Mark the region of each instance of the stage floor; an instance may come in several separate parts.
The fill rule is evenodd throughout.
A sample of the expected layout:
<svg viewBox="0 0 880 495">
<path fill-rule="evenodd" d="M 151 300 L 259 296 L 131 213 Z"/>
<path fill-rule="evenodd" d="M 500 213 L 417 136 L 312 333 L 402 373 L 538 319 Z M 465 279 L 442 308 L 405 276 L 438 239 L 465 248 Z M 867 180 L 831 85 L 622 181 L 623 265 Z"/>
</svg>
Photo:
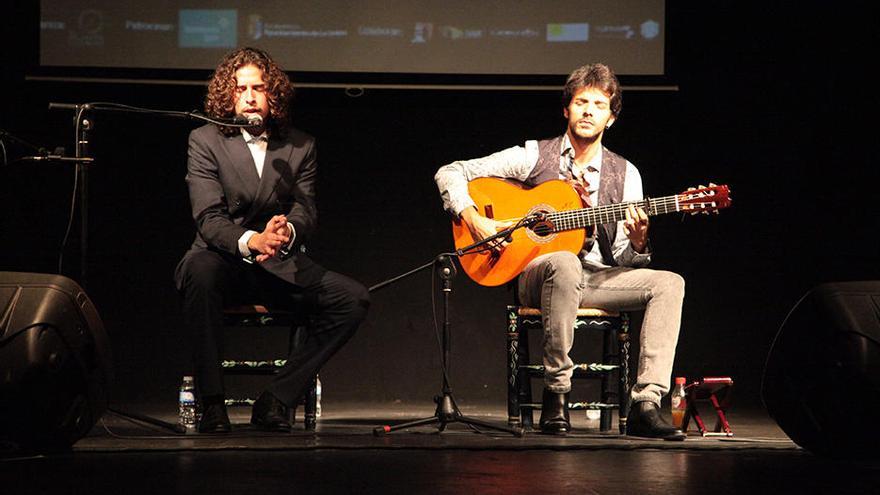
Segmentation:
<svg viewBox="0 0 880 495">
<path fill-rule="evenodd" d="M 475 430 L 461 423 L 450 423 L 442 434 L 435 426 L 424 426 L 402 430 L 379 436 L 373 434 L 374 427 L 393 425 L 434 415 L 435 405 L 426 402 L 414 404 L 333 404 L 324 406 L 316 431 L 304 431 L 300 409 L 294 430 L 289 434 L 272 434 L 259 431 L 249 424 L 250 408 L 230 408 L 230 417 L 235 429 L 229 435 L 175 435 L 157 428 L 134 423 L 108 413 L 90 435 L 76 443 L 74 450 L 80 452 L 143 450 L 181 450 L 252 449 L 275 450 L 320 449 L 438 449 L 523 450 L 548 448 L 561 450 L 604 449 L 628 450 L 646 448 L 654 449 L 717 450 L 754 448 L 767 449 L 798 449 L 770 418 L 757 412 L 730 411 L 729 420 L 734 433 L 734 437 L 700 437 L 692 422 L 690 438 L 685 442 L 669 442 L 634 438 L 618 435 L 616 415 L 613 419 L 611 431 L 603 433 L 589 423 L 584 412 L 572 412 L 573 433 L 565 437 L 549 436 L 527 431 L 522 437 L 482 428 Z M 500 405 L 463 406 L 461 410 L 465 416 L 507 428 L 506 410 Z M 133 410 L 166 421 L 176 421 L 175 411 L 149 409 L 145 411 Z M 704 417 L 710 427 L 715 426 L 713 417 Z"/>
<path fill-rule="evenodd" d="M 108 413 L 87 437 L 76 443 L 70 453 L 45 456 L 0 458 L 1 493 L 241 493 L 246 491 L 308 493 L 521 493 L 574 491 L 580 493 L 737 493 L 755 489 L 786 493 L 866 493 L 880 474 L 880 462 L 836 461 L 817 457 L 797 447 L 763 411 L 730 411 L 729 418 L 734 434 L 733 438 L 703 438 L 694 433 L 684 442 L 637 440 L 587 429 L 584 413 L 572 415 L 576 433 L 562 438 L 529 433 L 520 438 L 502 432 L 476 432 L 462 424 L 452 423 L 441 433 L 429 425 L 375 437 L 372 428 L 433 415 L 433 404 L 326 404 L 316 432 L 304 432 L 300 418 L 291 434 L 267 434 L 248 426 L 249 409 L 232 409 L 233 432 L 228 435 L 174 435 L 160 429 L 140 425 Z M 464 415 L 499 425 L 507 423 L 503 405 L 462 406 Z M 168 421 L 175 420 L 174 411 L 141 407 L 136 412 Z"/>
</svg>

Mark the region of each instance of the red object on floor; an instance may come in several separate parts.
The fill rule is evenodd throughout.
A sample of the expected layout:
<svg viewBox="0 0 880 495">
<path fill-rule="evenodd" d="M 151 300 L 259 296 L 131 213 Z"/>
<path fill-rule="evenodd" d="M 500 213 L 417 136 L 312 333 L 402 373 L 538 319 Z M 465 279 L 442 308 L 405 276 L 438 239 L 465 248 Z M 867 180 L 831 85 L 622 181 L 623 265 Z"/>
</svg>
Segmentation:
<svg viewBox="0 0 880 495">
<path fill-rule="evenodd" d="M 734 436 L 724 411 L 730 406 L 730 392 L 734 381 L 729 377 L 706 377 L 685 386 L 687 407 L 682 423 L 682 431 L 687 432 L 690 419 L 693 419 L 699 431 L 702 436 Z M 708 431 L 697 407 L 698 403 L 711 404 L 717 416 L 713 432 Z"/>
</svg>

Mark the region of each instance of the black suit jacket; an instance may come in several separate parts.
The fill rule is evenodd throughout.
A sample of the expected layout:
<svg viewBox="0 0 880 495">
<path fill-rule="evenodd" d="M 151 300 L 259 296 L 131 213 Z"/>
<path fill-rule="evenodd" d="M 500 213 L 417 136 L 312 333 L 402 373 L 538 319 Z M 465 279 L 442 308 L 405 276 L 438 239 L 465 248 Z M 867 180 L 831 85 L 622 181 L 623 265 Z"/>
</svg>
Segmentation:
<svg viewBox="0 0 880 495">
<path fill-rule="evenodd" d="M 175 279 L 180 288 L 181 268 L 191 253 L 206 249 L 219 252 L 233 259 L 241 259 L 237 240 L 248 230 L 262 231 L 270 217 L 283 213 L 296 231 L 293 254 L 285 259 L 275 256 L 260 265 L 281 278 L 293 283 L 297 269 L 297 249 L 314 231 L 317 218 L 315 202 L 316 163 L 316 151 L 313 137 L 293 128 L 269 137 L 262 176 L 258 176 L 252 155 L 241 133 L 226 137 L 215 125 L 207 125 L 192 131 L 189 138 L 188 162 L 186 179 L 197 233 L 193 244 L 178 266 Z"/>
</svg>

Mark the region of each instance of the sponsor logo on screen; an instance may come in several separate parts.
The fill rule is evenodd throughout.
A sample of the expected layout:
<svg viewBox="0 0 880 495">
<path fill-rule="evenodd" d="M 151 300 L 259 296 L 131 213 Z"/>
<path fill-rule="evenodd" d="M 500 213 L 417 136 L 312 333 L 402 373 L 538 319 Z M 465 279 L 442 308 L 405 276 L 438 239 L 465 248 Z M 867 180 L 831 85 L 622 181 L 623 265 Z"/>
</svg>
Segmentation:
<svg viewBox="0 0 880 495">
<path fill-rule="evenodd" d="M 589 38 L 589 23 L 549 23 L 547 26 L 546 40 L 549 42 L 586 42 Z"/>
<path fill-rule="evenodd" d="M 359 26 L 357 32 L 360 36 L 371 37 L 403 37 L 403 29 L 394 27 L 368 26 Z"/>
<path fill-rule="evenodd" d="M 77 19 L 76 25 L 69 33 L 69 37 L 71 45 L 81 47 L 102 47 L 104 44 L 104 37 L 103 30 L 104 26 L 103 13 L 101 10 L 89 9 L 81 12 Z"/>
<path fill-rule="evenodd" d="M 442 37 L 452 40 L 461 40 L 478 39 L 483 38 L 483 30 L 479 29 L 473 29 L 461 28 L 454 26 L 447 25 L 440 28 L 440 32 Z"/>
<path fill-rule="evenodd" d="M 267 38 L 338 38 L 348 36 L 348 31 L 344 29 L 310 29 L 304 28 L 296 24 L 279 24 L 265 23 L 263 26 L 263 36 Z"/>
<path fill-rule="evenodd" d="M 659 35 L 660 31 L 660 26 L 658 22 L 651 20 L 649 20 L 642 23 L 640 27 L 640 32 L 642 37 L 646 39 L 654 39 Z"/>
<path fill-rule="evenodd" d="M 179 46 L 186 48 L 234 48 L 237 44 L 237 10 L 231 9 L 218 10 L 210 9 L 184 9 L 179 11 Z"/>
<path fill-rule="evenodd" d="M 344 29 L 307 29 L 296 23 L 275 23 L 265 21 L 261 15 L 250 15 L 248 18 L 248 36 L 253 40 L 258 40 L 264 38 L 292 38 L 296 39 L 321 38 L 338 38 L 348 36 L 348 30 Z"/>
<path fill-rule="evenodd" d="M 262 38 L 263 30 L 263 20 L 261 15 L 253 14 L 248 16 L 248 36 L 253 40 L 257 40 Z"/>
<path fill-rule="evenodd" d="M 606 25 L 604 26 L 594 26 L 593 33 L 596 38 L 606 38 L 627 39 L 631 39 L 636 35 L 631 25 Z"/>
<path fill-rule="evenodd" d="M 60 31 L 65 29 L 66 25 L 64 21 L 50 20 L 41 20 L 40 25 L 40 29 L 46 31 Z"/>
<path fill-rule="evenodd" d="M 540 33 L 538 29 L 530 28 L 509 29 L 505 28 L 494 28 L 489 30 L 489 37 L 500 38 L 535 38 L 539 37 Z"/>
<path fill-rule="evenodd" d="M 125 20 L 125 29 L 131 31 L 149 31 L 168 32 L 173 31 L 175 27 L 174 24 L 159 23 L 145 22 L 141 21 Z"/>
<path fill-rule="evenodd" d="M 414 44 L 427 43 L 432 38 L 433 32 L 433 23 L 417 22 L 414 26 L 413 38 L 411 39 L 411 43 Z"/>
</svg>

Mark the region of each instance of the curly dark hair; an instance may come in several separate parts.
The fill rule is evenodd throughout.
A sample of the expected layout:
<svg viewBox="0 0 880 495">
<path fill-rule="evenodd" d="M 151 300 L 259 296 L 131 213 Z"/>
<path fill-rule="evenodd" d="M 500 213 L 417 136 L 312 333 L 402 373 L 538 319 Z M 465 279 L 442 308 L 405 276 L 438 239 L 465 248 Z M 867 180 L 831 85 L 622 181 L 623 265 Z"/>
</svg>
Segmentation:
<svg viewBox="0 0 880 495">
<path fill-rule="evenodd" d="M 574 94 L 583 87 L 593 87 L 602 90 L 610 96 L 610 108 L 613 116 L 617 118 L 622 109 L 622 90 L 615 74 L 612 69 L 605 65 L 600 63 L 596 63 L 582 66 L 572 72 L 569 76 L 564 87 L 562 97 L 562 104 L 563 108 L 568 107 Z"/>
<path fill-rule="evenodd" d="M 269 106 L 269 113 L 267 127 L 273 133 L 282 133 L 286 130 L 289 119 L 289 104 L 294 92 L 291 82 L 288 76 L 266 52 L 256 48 L 244 47 L 234 50 L 226 55 L 215 70 L 209 82 L 204 108 L 207 115 L 217 118 L 229 118 L 234 116 L 236 81 L 235 72 L 244 66 L 252 65 L 262 70 L 267 90 L 266 94 Z M 240 131 L 235 128 L 220 126 L 220 131 L 227 135 L 231 135 Z"/>
</svg>

